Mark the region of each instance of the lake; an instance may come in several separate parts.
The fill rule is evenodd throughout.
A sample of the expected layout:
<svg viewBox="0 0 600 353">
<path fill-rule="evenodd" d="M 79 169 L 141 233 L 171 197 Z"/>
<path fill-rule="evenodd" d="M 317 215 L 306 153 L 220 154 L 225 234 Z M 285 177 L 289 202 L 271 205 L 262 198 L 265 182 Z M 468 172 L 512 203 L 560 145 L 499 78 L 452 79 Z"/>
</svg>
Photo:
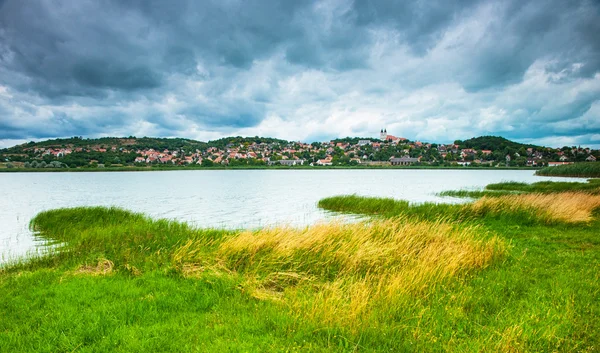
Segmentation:
<svg viewBox="0 0 600 353">
<path fill-rule="evenodd" d="M 70 173 L 0 173 L 0 262 L 33 253 L 43 248 L 43 241 L 28 229 L 29 220 L 40 211 L 64 207 L 87 206 L 116 206 L 146 214 L 152 217 L 173 219 L 188 222 L 199 227 L 253 228 L 277 224 L 307 225 L 336 216 L 316 208 L 317 201 L 324 197 L 343 194 L 389 197 L 416 202 L 465 202 L 461 199 L 436 196 L 439 191 L 480 188 L 490 183 L 509 181 L 533 182 L 544 180 L 560 180 L 573 181 L 577 179 L 539 177 L 529 170 L 425 170 L 421 169 L 361 170 L 228 170 Z"/>
</svg>

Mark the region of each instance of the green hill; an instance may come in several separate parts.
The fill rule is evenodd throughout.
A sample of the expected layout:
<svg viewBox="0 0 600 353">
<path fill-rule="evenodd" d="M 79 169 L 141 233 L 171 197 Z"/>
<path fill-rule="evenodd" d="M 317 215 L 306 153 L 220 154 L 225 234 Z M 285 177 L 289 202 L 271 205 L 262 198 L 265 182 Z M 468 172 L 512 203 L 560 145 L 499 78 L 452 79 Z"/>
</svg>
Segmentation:
<svg viewBox="0 0 600 353">
<path fill-rule="evenodd" d="M 268 144 L 277 143 L 282 145 L 286 145 L 290 142 L 285 140 L 275 138 L 261 137 L 256 136 L 254 137 L 245 137 L 237 136 L 235 137 L 226 137 L 216 140 L 212 140 L 207 143 L 209 147 L 213 147 L 224 148 L 229 144 L 236 145 L 250 144 L 255 143 L 259 144 L 263 143 Z"/>
<path fill-rule="evenodd" d="M 110 148 L 114 146 L 118 148 L 132 148 L 139 149 L 150 148 L 163 150 L 168 149 L 172 150 L 179 149 L 200 149 L 206 147 L 206 143 L 194 140 L 181 138 L 164 138 L 144 137 L 138 138 L 132 136 L 128 137 L 113 137 L 91 138 L 74 137 L 70 138 L 54 139 L 36 142 L 32 141 L 28 143 L 19 145 L 2 150 L 5 153 L 20 153 L 37 148 L 80 148 L 93 147 Z"/>
<path fill-rule="evenodd" d="M 458 140 L 454 142 L 456 144 L 460 146 L 460 148 L 471 148 L 481 150 L 503 151 L 507 149 L 512 152 L 512 151 L 516 151 L 522 148 L 531 148 L 539 150 L 547 149 L 543 147 L 530 144 L 523 144 L 509 140 L 505 138 L 498 136 L 482 136 L 464 140 Z"/>
</svg>

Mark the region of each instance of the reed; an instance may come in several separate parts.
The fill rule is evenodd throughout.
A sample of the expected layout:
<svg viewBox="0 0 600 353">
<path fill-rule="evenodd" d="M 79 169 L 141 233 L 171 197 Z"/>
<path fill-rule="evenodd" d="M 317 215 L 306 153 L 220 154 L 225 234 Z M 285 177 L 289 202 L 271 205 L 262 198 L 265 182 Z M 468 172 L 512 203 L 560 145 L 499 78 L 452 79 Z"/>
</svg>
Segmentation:
<svg viewBox="0 0 600 353">
<path fill-rule="evenodd" d="M 388 306 L 397 304 L 397 298 L 409 295 L 423 295 L 449 279 L 476 269 L 482 269 L 506 253 L 506 244 L 498 238 L 487 234 L 476 226 L 460 227 L 456 224 L 441 220 L 432 222 L 412 220 L 406 216 L 389 219 L 347 224 L 337 222 L 321 224 L 302 229 L 279 227 L 243 232 L 224 241 L 216 252 L 217 262 L 230 270 L 241 274 L 245 279 L 246 286 L 254 297 L 285 300 L 297 313 L 317 322 L 343 326 L 357 329 L 367 320 L 372 311 L 389 310 Z M 203 242 L 189 242 L 175 251 L 175 258 L 183 264 L 206 262 L 206 258 L 200 255 Z"/>
<path fill-rule="evenodd" d="M 595 210 L 600 207 L 600 195 L 594 195 L 582 192 L 566 192 L 555 194 L 534 194 L 512 195 L 497 197 L 484 197 L 469 206 L 470 210 L 481 216 L 486 215 L 532 213 L 537 215 L 537 218 L 547 223 L 556 222 L 576 223 L 577 222 L 588 222 L 592 220 L 592 215 Z"/>
<path fill-rule="evenodd" d="M 581 163 L 577 163 L 571 164 L 552 167 L 548 167 L 541 169 L 536 172 L 537 175 L 550 176 L 556 176 L 579 177 L 600 178 L 600 162 L 583 162 Z"/>
<path fill-rule="evenodd" d="M 397 200 L 390 198 L 379 198 L 363 197 L 355 195 L 343 195 L 339 196 L 330 197 L 319 200 L 318 207 L 331 211 L 342 212 L 348 212 L 362 214 L 390 216 L 388 215 L 396 215 L 407 209 L 409 206 L 409 202 L 402 200 Z"/>
<path fill-rule="evenodd" d="M 518 182 L 505 182 L 487 185 L 483 190 L 451 190 L 441 192 L 437 195 L 444 196 L 470 198 L 480 198 L 486 196 L 491 197 L 509 195 L 528 193 L 557 193 L 571 191 L 585 191 L 594 194 L 600 194 L 600 179 L 590 179 L 586 182 L 559 182 L 543 181 L 530 184 Z"/>
</svg>

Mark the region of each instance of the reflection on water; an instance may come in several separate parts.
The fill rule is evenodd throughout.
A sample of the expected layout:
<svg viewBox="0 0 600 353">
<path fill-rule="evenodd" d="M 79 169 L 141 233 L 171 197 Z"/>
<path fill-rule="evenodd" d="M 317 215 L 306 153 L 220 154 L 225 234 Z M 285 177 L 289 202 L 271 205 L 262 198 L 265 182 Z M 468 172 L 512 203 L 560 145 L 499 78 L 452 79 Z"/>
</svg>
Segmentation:
<svg viewBox="0 0 600 353">
<path fill-rule="evenodd" d="M 464 202 L 460 199 L 435 196 L 439 191 L 482 187 L 490 183 L 505 181 L 573 180 L 574 179 L 538 177 L 533 175 L 533 171 L 505 170 L 215 170 L 211 171 L 126 172 L 100 173 L 0 173 L 0 263 L 10 257 L 21 256 L 38 248 L 46 242 L 33 235 L 28 228 L 29 220 L 40 211 L 56 208 L 93 205 L 116 206 L 157 217 L 188 222 L 198 227 L 241 228 L 253 228 L 281 224 L 306 225 L 336 216 L 318 209 L 315 204 L 323 197 L 344 194 L 389 197 L 417 202 Z"/>
</svg>

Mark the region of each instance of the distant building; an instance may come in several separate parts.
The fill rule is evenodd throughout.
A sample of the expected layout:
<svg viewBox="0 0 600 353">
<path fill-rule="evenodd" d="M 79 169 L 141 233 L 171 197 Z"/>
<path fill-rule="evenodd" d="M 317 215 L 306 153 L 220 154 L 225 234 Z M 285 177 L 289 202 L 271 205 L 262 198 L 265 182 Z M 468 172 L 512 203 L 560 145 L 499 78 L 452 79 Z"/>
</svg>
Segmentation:
<svg viewBox="0 0 600 353">
<path fill-rule="evenodd" d="M 278 161 L 280 165 L 287 166 L 303 165 L 304 164 L 304 160 L 300 159 L 296 160 L 282 160 Z"/>
<path fill-rule="evenodd" d="M 572 162 L 548 162 L 548 166 L 550 167 L 563 165 L 572 164 L 574 163 Z"/>
<path fill-rule="evenodd" d="M 387 131 L 386 129 L 382 129 L 380 133 L 380 140 L 385 141 L 387 138 Z"/>
<path fill-rule="evenodd" d="M 380 140 L 393 143 L 394 144 L 398 144 L 396 143 L 407 141 L 407 139 L 402 137 L 397 137 L 392 135 L 388 135 L 386 129 L 382 129 L 380 133 Z"/>
<path fill-rule="evenodd" d="M 393 165 L 410 165 L 419 162 L 419 159 L 406 156 L 402 156 L 404 157 L 396 158 L 392 158 L 390 159 L 390 163 Z"/>
<path fill-rule="evenodd" d="M 359 146 L 362 146 L 371 144 L 371 141 L 369 140 L 359 140 L 358 143 Z"/>
<path fill-rule="evenodd" d="M 328 158 L 324 159 L 322 159 L 317 161 L 316 163 L 317 165 L 326 166 L 331 166 L 332 164 L 332 160 Z"/>
</svg>

